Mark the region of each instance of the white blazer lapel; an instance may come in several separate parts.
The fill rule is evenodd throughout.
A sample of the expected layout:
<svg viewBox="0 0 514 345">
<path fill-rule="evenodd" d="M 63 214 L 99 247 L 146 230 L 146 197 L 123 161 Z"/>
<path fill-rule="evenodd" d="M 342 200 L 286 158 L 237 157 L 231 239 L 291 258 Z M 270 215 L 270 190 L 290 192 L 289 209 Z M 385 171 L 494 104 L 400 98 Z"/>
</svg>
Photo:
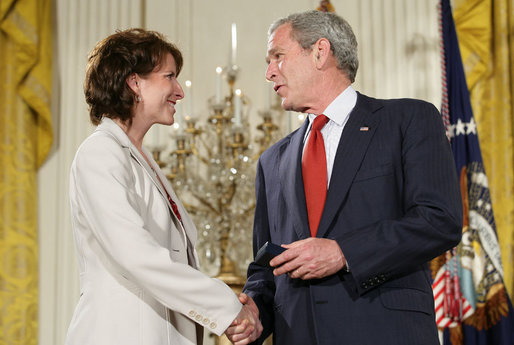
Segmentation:
<svg viewBox="0 0 514 345">
<path fill-rule="evenodd" d="M 193 249 L 196 243 L 197 234 L 197 230 L 188 214 L 186 210 L 175 193 L 171 185 L 156 163 L 153 158 L 147 150 L 143 147 L 143 151 L 148 158 L 156 175 L 152 176 L 152 179 L 159 189 L 168 202 L 168 204 L 171 212 L 176 219 L 178 223 L 180 223 L 193 247 Z M 170 197 L 175 203 L 177 207 L 179 213 L 181 217 L 182 222 L 180 222 L 173 211 L 171 204 L 169 204 L 166 193 L 170 196 Z M 157 178 L 157 175 L 162 183 L 162 185 Z"/>
<path fill-rule="evenodd" d="M 165 191 L 175 203 L 181 218 L 181 221 L 177 218 L 167 197 L 163 194 L 167 201 L 170 212 L 175 218 L 177 223 L 183 232 L 185 242 L 184 244 L 187 249 L 189 264 L 195 268 L 199 268 L 199 260 L 196 253 L 195 248 L 197 237 L 197 229 L 185 208 L 175 193 L 171 185 L 156 163 L 144 147 L 143 150 L 149 159 L 154 171 L 162 183 L 162 185 L 157 181 L 160 192 L 164 184 Z"/>
<path fill-rule="evenodd" d="M 194 247 L 196 240 L 197 231 L 193 223 L 189 217 L 185 209 L 179 201 L 171 186 L 149 152 L 144 147 L 142 148 L 144 153 L 147 157 L 151 165 L 149 165 L 138 150 L 132 143 L 124 131 L 110 118 L 103 118 L 101 123 L 97 128 L 97 130 L 106 131 L 116 139 L 120 144 L 123 147 L 129 151 L 132 158 L 142 167 L 167 203 L 171 214 L 180 230 L 184 235 L 185 247 L 187 248 L 186 236 Z M 182 219 L 182 222 L 177 218 L 167 197 L 166 192 L 167 192 L 176 204 Z M 159 181 L 161 178 L 162 184 Z M 165 187 L 163 189 L 163 183 Z"/>
</svg>

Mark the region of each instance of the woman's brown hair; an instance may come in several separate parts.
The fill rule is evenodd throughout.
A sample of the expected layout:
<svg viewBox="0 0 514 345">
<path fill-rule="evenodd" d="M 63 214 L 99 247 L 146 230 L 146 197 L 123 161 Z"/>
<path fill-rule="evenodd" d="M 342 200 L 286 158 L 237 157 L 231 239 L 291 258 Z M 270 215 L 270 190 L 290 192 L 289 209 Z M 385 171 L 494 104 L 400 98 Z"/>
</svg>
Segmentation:
<svg viewBox="0 0 514 345">
<path fill-rule="evenodd" d="M 90 119 L 94 125 L 98 125 L 103 117 L 118 118 L 124 122 L 131 121 L 132 114 L 130 110 L 134 104 L 136 95 L 128 85 L 126 81 L 131 74 L 136 73 L 144 77 L 159 67 L 166 55 L 170 53 L 174 58 L 178 75 L 182 67 L 183 61 L 182 54 L 176 46 L 166 40 L 164 36 L 157 32 L 137 28 L 116 32 L 98 43 L 89 55 L 84 86 L 84 90 L 86 101 L 89 105 Z"/>
</svg>

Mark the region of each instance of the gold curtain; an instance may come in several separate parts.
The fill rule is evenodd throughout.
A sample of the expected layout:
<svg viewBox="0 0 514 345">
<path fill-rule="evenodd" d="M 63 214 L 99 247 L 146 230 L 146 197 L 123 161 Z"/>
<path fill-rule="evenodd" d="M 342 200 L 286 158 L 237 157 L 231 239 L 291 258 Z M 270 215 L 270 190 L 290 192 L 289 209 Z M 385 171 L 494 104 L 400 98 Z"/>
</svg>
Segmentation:
<svg viewBox="0 0 514 345">
<path fill-rule="evenodd" d="M 43 162 L 52 144 L 52 135 L 50 101 L 52 73 L 51 69 L 52 63 L 52 21 L 51 0 L 0 0 L 0 214 L 0 344 L 37 344 L 38 338 L 38 251 L 37 228 L 37 170 Z"/>
<path fill-rule="evenodd" d="M 505 284 L 510 296 L 514 297 L 514 155 L 513 147 L 514 81 L 514 0 L 454 0 L 453 13 L 474 114 L 477 123 L 478 133 L 484 164 L 490 185 L 490 189 L 502 257 Z"/>
</svg>

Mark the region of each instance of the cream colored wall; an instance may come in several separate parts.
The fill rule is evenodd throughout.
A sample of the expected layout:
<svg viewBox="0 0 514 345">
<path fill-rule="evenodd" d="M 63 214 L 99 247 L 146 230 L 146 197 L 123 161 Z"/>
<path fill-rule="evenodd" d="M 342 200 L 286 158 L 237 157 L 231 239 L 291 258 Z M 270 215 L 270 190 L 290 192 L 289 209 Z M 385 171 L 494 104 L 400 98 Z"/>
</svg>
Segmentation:
<svg viewBox="0 0 514 345">
<path fill-rule="evenodd" d="M 56 144 L 52 153 L 39 173 L 40 275 L 40 345 L 63 345 L 66 330 L 78 297 L 78 277 L 70 222 L 68 200 L 68 173 L 76 148 L 91 131 L 82 91 L 84 69 L 87 53 L 97 41 L 118 29 L 140 26 L 163 32 L 184 52 L 185 64 L 179 79 L 183 82 L 188 79 L 193 82 L 192 97 L 193 115 L 206 119 L 207 111 L 206 100 L 215 94 L 215 66 L 227 66 L 230 49 L 230 24 L 236 22 L 238 33 L 238 49 L 237 62 L 241 70 L 237 84 L 252 101 L 251 117 L 257 117 L 257 110 L 264 108 L 267 84 L 264 80 L 265 65 L 264 61 L 267 28 L 274 19 L 292 12 L 314 9 L 319 4 L 317 0 L 148 0 L 56 0 L 56 7 L 54 112 Z M 361 92 L 378 97 L 413 97 L 429 100 L 439 107 L 440 97 L 440 74 L 436 6 L 437 0 L 331 0 L 337 12 L 348 20 L 355 30 L 359 43 L 360 67 L 354 87 Z M 160 137 L 164 138 L 170 129 L 161 129 Z"/>
</svg>

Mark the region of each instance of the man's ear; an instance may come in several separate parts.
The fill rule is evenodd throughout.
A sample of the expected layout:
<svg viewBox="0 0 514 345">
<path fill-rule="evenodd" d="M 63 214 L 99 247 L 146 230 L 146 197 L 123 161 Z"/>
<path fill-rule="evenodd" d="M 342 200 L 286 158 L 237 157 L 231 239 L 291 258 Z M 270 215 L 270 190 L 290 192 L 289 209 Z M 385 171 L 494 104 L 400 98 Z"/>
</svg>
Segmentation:
<svg viewBox="0 0 514 345">
<path fill-rule="evenodd" d="M 139 85 L 140 79 L 138 74 L 136 73 L 132 73 L 126 80 L 126 81 L 128 85 L 135 94 L 138 95 L 140 94 L 140 90 Z"/>
<path fill-rule="evenodd" d="M 326 63 L 331 53 L 331 46 L 329 41 L 325 38 L 320 38 L 313 46 L 313 57 L 317 68 L 321 69 Z"/>
</svg>

